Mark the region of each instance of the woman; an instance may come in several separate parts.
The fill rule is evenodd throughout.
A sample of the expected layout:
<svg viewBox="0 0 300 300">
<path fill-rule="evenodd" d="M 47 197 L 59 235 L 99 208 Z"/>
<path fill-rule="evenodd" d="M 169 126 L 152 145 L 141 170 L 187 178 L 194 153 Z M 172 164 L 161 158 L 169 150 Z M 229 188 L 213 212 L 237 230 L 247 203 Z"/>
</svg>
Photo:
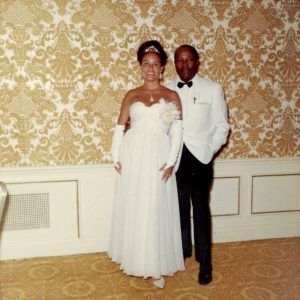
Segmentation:
<svg viewBox="0 0 300 300">
<path fill-rule="evenodd" d="M 150 277 L 154 279 L 154 285 L 160 288 L 164 287 L 164 276 L 170 276 L 179 270 L 184 270 L 184 264 L 182 252 L 180 223 L 176 183 L 173 168 L 177 159 L 182 137 L 181 104 L 177 93 L 159 84 L 167 61 L 167 56 L 159 41 L 147 41 L 141 45 L 137 52 L 137 56 L 140 66 L 143 85 L 128 92 L 123 101 L 118 121 L 114 133 L 112 149 L 112 156 L 115 168 L 119 172 L 114 199 L 110 243 L 108 253 L 112 260 L 119 264 L 121 269 L 128 275 L 139 276 L 146 278 Z M 124 135 L 124 127 L 130 117 L 130 127 Z"/>
</svg>

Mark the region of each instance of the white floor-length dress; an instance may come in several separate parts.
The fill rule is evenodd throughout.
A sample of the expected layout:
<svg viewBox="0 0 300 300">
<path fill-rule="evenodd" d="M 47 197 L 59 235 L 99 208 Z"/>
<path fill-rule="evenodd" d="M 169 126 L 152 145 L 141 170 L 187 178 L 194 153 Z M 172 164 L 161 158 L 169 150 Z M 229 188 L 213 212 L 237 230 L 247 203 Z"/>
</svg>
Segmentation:
<svg viewBox="0 0 300 300">
<path fill-rule="evenodd" d="M 133 103 L 130 108 L 131 128 L 124 134 L 120 152 L 120 159 L 122 167 L 121 174 L 117 176 L 114 198 L 109 248 L 108 253 L 112 260 L 119 264 L 122 270 L 129 275 L 158 278 L 162 275 L 171 275 L 180 270 L 184 270 L 184 263 L 182 251 L 180 222 L 176 181 L 174 173 L 166 183 L 162 181 L 162 172 L 158 170 L 166 163 L 170 149 L 170 139 L 168 135 L 170 127 L 170 108 L 175 107 L 174 103 L 169 103 L 162 99 L 150 107 L 139 101 Z"/>
</svg>

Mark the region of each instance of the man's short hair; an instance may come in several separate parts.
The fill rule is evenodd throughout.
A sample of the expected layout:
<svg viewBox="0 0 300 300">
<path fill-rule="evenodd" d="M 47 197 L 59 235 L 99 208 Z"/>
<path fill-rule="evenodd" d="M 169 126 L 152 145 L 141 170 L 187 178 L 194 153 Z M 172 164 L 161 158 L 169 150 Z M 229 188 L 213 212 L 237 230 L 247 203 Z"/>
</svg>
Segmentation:
<svg viewBox="0 0 300 300">
<path fill-rule="evenodd" d="M 191 50 L 196 61 L 199 61 L 200 57 L 199 59 L 199 55 L 197 51 L 193 46 L 186 44 L 179 46 L 176 50 L 174 54 L 174 59 L 175 61 L 176 53 L 179 49 L 186 48 L 190 49 Z"/>
</svg>

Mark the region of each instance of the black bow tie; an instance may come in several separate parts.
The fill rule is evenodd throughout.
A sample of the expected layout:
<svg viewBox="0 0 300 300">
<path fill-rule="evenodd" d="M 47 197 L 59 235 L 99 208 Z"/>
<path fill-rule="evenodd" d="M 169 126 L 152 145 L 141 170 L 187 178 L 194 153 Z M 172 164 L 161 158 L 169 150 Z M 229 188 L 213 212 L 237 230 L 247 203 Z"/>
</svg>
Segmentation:
<svg viewBox="0 0 300 300">
<path fill-rule="evenodd" d="M 191 81 L 187 81 L 189 82 L 178 82 L 177 85 L 180 89 L 181 88 L 185 85 L 186 85 L 190 88 L 193 84 L 193 82 Z"/>
</svg>

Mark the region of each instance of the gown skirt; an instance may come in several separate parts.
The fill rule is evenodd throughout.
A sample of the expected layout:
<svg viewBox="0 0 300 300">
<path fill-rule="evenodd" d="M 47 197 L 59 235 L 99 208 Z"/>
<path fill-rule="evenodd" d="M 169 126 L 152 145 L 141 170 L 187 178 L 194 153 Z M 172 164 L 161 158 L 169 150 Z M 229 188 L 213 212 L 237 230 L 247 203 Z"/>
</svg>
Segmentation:
<svg viewBox="0 0 300 300">
<path fill-rule="evenodd" d="M 134 102 L 130 109 L 131 127 L 124 135 L 120 151 L 121 174 L 117 173 L 114 194 L 109 247 L 108 254 L 112 260 L 120 265 L 120 269 L 129 275 L 158 278 L 162 275 L 170 276 L 180 270 L 184 270 L 184 263 L 182 251 L 181 233 L 176 180 L 173 173 L 166 183 L 162 179 L 162 171 L 158 170 L 167 162 L 170 149 L 170 138 L 168 134 L 171 124 L 162 120 L 162 113 L 166 110 L 167 102 L 162 100 L 151 106 L 146 106 L 141 102 Z"/>
</svg>

